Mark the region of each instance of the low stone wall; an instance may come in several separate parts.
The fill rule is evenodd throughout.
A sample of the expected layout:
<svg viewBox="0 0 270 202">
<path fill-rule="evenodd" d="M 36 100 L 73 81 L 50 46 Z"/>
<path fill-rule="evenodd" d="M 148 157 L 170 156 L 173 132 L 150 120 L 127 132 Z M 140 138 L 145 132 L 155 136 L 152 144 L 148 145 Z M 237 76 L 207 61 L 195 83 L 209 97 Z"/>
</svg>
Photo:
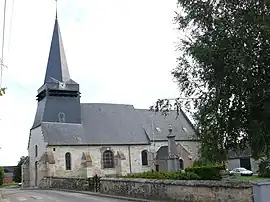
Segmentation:
<svg viewBox="0 0 270 202">
<path fill-rule="evenodd" d="M 48 177 L 44 177 L 40 182 L 39 187 L 42 188 L 54 188 L 63 189 L 80 190 L 88 190 L 88 184 L 89 184 L 87 179 L 79 178 L 64 178 L 54 177 L 52 178 Z"/>
<path fill-rule="evenodd" d="M 177 181 L 173 180 L 158 180 L 136 179 L 114 178 L 102 178 L 101 183 L 100 192 L 106 194 L 116 195 L 147 199 L 154 200 L 164 201 L 195 202 L 252 202 L 252 186 L 250 182 L 238 181 L 233 182 L 231 181 L 187 181 L 181 180 Z"/>
<path fill-rule="evenodd" d="M 99 182 L 93 178 L 70 178 L 52 177 L 45 177 L 40 181 L 39 188 L 43 188 L 45 189 L 49 188 L 62 189 L 74 190 L 85 191 L 98 191 L 99 189 Z"/>
<path fill-rule="evenodd" d="M 123 196 L 146 199 L 163 201 L 170 202 L 168 201 L 191 202 L 252 202 L 252 184 L 247 181 L 196 181 L 174 180 L 158 180 L 138 179 L 116 178 L 103 178 L 99 179 L 89 178 L 70 178 L 48 177 L 44 177 L 41 181 L 39 187 L 42 188 L 63 189 L 85 191 L 92 191 L 110 195 Z"/>
</svg>

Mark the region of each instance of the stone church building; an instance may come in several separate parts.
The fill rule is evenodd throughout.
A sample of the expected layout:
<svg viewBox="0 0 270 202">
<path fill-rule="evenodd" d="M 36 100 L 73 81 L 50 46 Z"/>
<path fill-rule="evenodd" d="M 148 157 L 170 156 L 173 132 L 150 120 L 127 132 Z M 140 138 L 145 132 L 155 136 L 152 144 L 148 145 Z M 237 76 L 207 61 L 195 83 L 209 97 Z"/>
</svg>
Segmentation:
<svg viewBox="0 0 270 202">
<path fill-rule="evenodd" d="M 30 130 L 28 145 L 28 156 L 22 166 L 22 179 L 24 187 L 31 187 L 38 186 L 41 179 L 46 176 L 65 177 L 90 177 L 96 174 L 102 176 L 115 176 L 154 170 L 167 171 L 168 145 L 168 128 L 171 123 L 172 127 L 172 132 L 175 136 L 177 151 L 181 168 L 189 166 L 196 157 L 198 150 L 198 141 L 194 140 L 194 129 L 190 121 L 182 111 L 176 120 L 176 115 L 173 111 L 169 116 L 165 117 L 160 113 L 155 113 L 145 109 L 135 109 L 132 105 L 120 104 L 96 103 L 81 103 L 79 84 L 75 81 L 71 79 L 69 72 L 60 31 L 57 16 L 56 16 L 44 83 L 38 90 L 37 97 L 37 109 L 33 124 Z"/>
</svg>

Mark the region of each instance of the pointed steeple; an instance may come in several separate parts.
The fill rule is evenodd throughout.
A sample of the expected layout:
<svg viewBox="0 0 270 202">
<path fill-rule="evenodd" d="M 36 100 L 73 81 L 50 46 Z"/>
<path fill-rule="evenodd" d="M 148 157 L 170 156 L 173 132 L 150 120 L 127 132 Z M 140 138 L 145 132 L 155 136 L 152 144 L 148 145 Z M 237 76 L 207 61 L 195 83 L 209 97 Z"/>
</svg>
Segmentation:
<svg viewBox="0 0 270 202">
<path fill-rule="evenodd" d="M 47 64 L 46 74 L 45 77 L 44 84 L 46 83 L 55 82 L 55 80 L 62 82 L 66 82 L 66 81 L 70 80 L 70 77 L 66 58 L 64 49 L 60 30 L 57 17 L 57 12 L 56 10 L 56 15 L 54 27 L 49 56 Z"/>
</svg>

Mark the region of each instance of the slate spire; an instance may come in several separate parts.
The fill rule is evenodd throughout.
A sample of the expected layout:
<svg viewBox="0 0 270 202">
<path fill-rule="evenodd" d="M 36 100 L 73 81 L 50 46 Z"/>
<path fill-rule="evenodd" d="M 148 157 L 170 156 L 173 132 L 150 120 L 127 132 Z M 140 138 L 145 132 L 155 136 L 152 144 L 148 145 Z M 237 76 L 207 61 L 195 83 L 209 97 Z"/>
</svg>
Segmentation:
<svg viewBox="0 0 270 202">
<path fill-rule="evenodd" d="M 54 28 L 51 43 L 49 57 L 48 59 L 46 73 L 45 77 L 44 84 L 46 83 L 55 82 L 55 80 L 62 82 L 66 82 L 66 81 L 70 80 L 70 77 L 66 58 L 63 44 L 60 30 L 57 15 L 57 10 L 56 13 Z"/>
</svg>

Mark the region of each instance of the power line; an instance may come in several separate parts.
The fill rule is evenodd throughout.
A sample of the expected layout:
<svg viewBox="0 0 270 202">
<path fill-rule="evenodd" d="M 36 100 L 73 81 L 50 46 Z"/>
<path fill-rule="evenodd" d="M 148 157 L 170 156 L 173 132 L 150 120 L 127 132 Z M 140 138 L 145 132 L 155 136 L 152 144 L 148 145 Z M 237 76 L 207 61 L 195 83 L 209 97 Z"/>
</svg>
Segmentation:
<svg viewBox="0 0 270 202">
<path fill-rule="evenodd" d="M 5 34 L 5 30 L 6 14 L 6 6 L 7 0 L 5 0 L 4 3 L 4 12 L 3 21 L 2 36 L 2 48 L 1 46 L 2 51 L 1 60 L 1 65 L 0 63 L 1 67 L 0 80 L 0 89 L 2 86 L 2 79 L 3 75 L 4 59 L 4 48 Z"/>
</svg>

